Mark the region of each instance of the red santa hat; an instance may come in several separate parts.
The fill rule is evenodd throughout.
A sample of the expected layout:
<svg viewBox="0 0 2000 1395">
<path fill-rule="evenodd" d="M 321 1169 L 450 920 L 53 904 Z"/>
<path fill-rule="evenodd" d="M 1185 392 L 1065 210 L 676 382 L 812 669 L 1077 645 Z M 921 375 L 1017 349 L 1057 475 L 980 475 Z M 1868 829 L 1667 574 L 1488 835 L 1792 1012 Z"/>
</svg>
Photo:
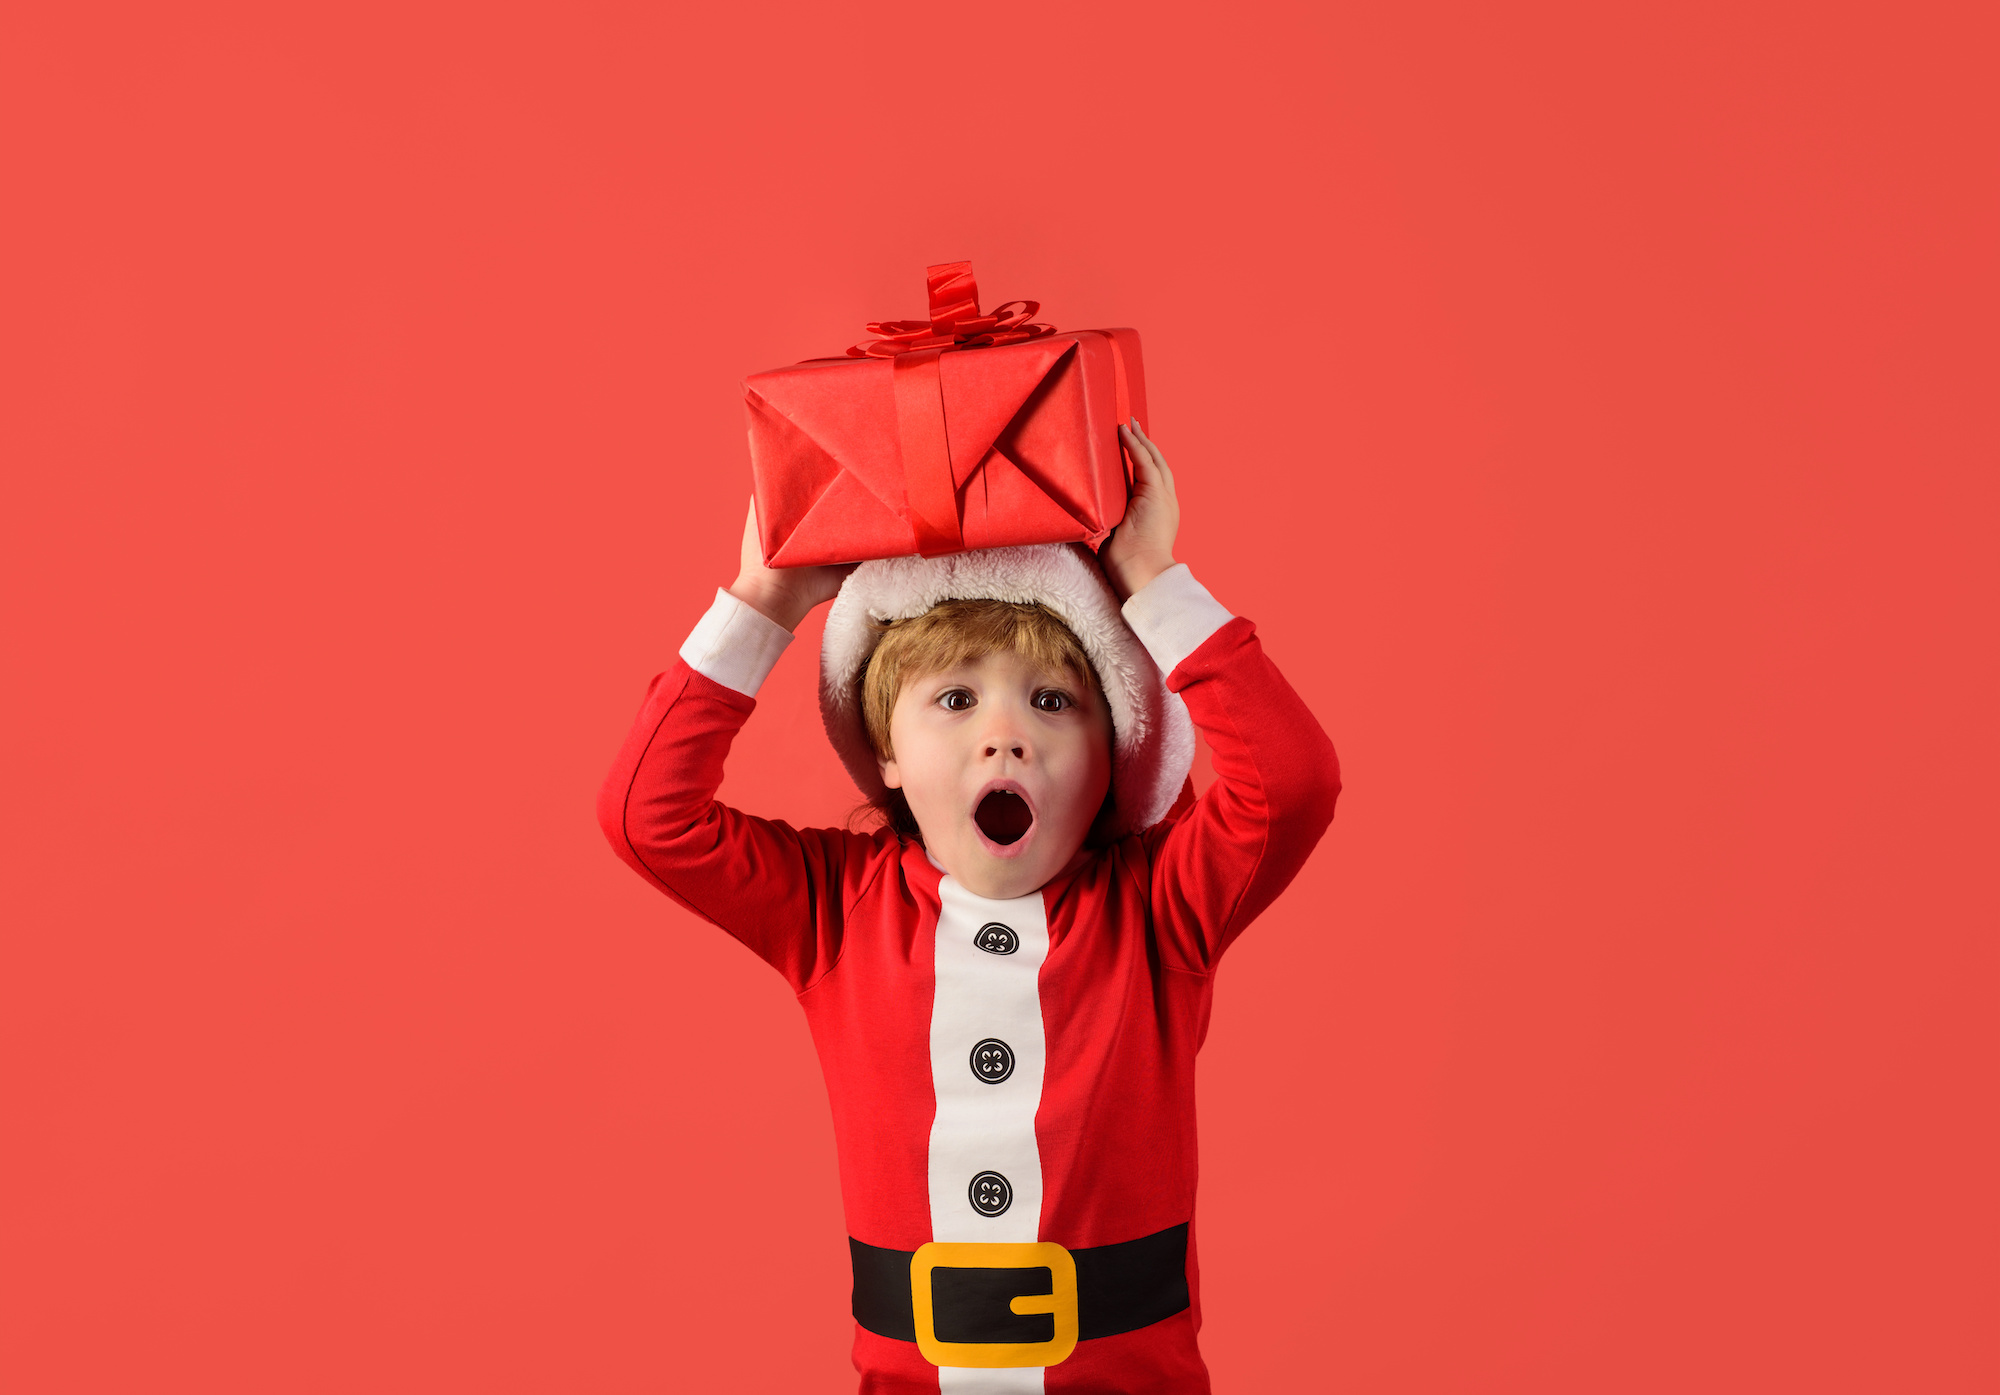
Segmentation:
<svg viewBox="0 0 2000 1395">
<path fill-rule="evenodd" d="M 1195 751 L 1194 728 L 1181 697 L 1167 690 L 1160 670 L 1128 624 L 1093 554 L 1081 544 L 1041 544 L 969 551 L 935 558 L 905 557 L 864 562 L 849 575 L 828 612 L 821 654 L 820 705 L 828 736 L 859 789 L 871 801 L 887 794 L 862 716 L 861 683 L 864 665 L 881 635 L 876 623 L 912 618 L 949 599 L 989 599 L 1042 604 L 1074 633 L 1096 672 L 1112 718 L 1114 820 L 1108 832 L 1116 839 L 1148 828 L 1165 816 L 1183 789 Z"/>
</svg>

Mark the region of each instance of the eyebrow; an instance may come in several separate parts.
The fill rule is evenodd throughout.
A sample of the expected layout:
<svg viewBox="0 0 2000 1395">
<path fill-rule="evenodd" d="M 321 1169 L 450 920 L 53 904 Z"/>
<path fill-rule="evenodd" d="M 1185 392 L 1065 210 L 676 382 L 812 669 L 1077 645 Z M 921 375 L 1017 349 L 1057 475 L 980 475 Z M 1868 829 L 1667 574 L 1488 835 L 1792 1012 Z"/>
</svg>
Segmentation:
<svg viewBox="0 0 2000 1395">
<path fill-rule="evenodd" d="M 1066 669 L 1054 670 L 1038 667 L 1033 670 L 1033 678 L 1039 686 L 1060 688 L 1072 694 L 1090 690 L 1092 685 L 1074 672 Z M 971 660 L 945 669 L 935 670 L 907 679 L 908 686 L 923 687 L 936 683 L 952 683 L 962 671 L 974 667 L 979 661 Z"/>
</svg>

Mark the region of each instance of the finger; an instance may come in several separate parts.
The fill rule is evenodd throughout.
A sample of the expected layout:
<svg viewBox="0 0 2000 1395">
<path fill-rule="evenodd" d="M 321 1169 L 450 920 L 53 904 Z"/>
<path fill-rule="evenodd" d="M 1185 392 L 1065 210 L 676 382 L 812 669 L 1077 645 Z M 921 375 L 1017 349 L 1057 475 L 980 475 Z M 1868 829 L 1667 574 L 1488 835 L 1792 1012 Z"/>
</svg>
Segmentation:
<svg viewBox="0 0 2000 1395">
<path fill-rule="evenodd" d="M 1169 493 L 1173 492 L 1173 476 L 1162 451 L 1144 435 L 1135 418 L 1130 425 L 1130 436 L 1134 444 L 1135 460 L 1143 462 L 1146 467 L 1149 478 L 1157 481 L 1161 487 Z"/>
<path fill-rule="evenodd" d="M 1173 494 L 1175 487 L 1175 477 L 1172 468 L 1161 449 L 1148 436 L 1144 438 L 1157 463 L 1169 494 Z"/>
<path fill-rule="evenodd" d="M 1127 449 L 1133 459 L 1136 475 L 1139 481 L 1149 486 L 1165 487 L 1155 453 L 1148 450 L 1142 439 L 1132 426 L 1121 426 L 1120 430 Z"/>
<path fill-rule="evenodd" d="M 834 599 L 840 592 L 846 579 L 857 567 L 858 563 L 827 565 L 819 569 L 819 584 L 817 591 L 820 600 Z"/>
<path fill-rule="evenodd" d="M 1121 426 L 1120 429 L 1134 456 L 1157 464 L 1160 459 L 1160 453 L 1139 427 L 1135 419 Z"/>
<path fill-rule="evenodd" d="M 1171 479 L 1172 472 L 1163 452 L 1144 431 L 1135 417 L 1132 421 L 1133 432 L 1146 446 L 1165 474 Z"/>
</svg>

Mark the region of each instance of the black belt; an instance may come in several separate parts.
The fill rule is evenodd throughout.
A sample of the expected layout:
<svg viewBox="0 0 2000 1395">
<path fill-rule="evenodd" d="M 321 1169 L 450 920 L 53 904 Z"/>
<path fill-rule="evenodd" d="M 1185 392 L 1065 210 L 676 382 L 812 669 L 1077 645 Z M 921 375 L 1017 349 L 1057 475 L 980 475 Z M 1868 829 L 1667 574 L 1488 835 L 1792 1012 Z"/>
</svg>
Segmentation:
<svg viewBox="0 0 2000 1395">
<path fill-rule="evenodd" d="M 1177 1314 L 1191 1306 L 1186 1277 L 1188 1225 L 1184 1223 L 1132 1241 L 1068 1251 L 1075 1265 L 1077 1340 L 1084 1340 L 1136 1330 Z M 1051 1270 L 1031 1267 L 935 1268 L 930 1273 L 934 1339 L 952 1343 L 1047 1343 L 1054 1333 L 1056 1318 L 1045 1312 L 1018 1314 L 1010 1309 L 1011 1299 L 1051 1293 Z M 852 1308 L 858 1325 L 881 1336 L 902 1341 L 918 1341 L 911 1289 L 913 1252 L 871 1246 L 850 1238 L 854 1282 Z"/>
</svg>

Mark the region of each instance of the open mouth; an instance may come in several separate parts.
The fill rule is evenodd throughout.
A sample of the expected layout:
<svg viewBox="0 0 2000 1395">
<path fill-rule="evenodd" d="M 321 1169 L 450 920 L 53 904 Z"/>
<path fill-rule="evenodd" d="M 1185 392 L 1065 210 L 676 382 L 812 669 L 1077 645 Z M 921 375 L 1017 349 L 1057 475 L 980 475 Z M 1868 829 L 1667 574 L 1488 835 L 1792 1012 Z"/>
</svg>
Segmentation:
<svg viewBox="0 0 2000 1395">
<path fill-rule="evenodd" d="M 1035 818 L 1032 808 L 1018 790 L 1005 786 L 996 786 L 983 794 L 975 807 L 974 822 L 977 829 L 989 843 L 1002 848 L 1011 848 L 1022 840 L 1033 826 Z"/>
</svg>

